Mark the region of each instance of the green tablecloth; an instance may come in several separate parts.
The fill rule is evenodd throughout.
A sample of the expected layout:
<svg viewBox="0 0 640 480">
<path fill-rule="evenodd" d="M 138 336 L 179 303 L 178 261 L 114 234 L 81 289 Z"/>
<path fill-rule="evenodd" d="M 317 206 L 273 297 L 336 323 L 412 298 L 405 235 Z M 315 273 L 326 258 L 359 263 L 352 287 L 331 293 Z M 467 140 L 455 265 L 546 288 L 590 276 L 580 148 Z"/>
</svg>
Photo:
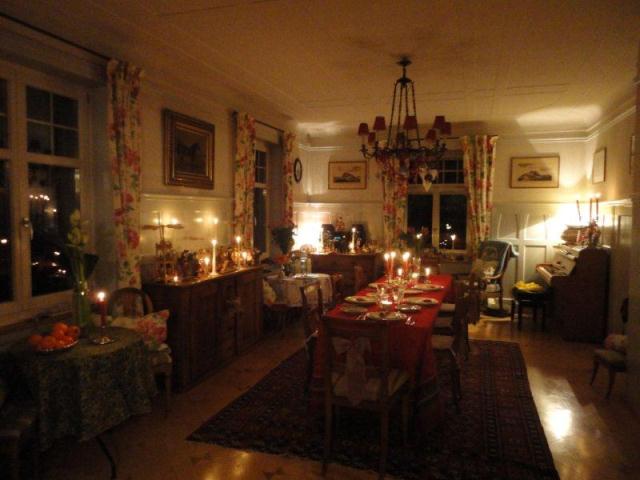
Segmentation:
<svg viewBox="0 0 640 480">
<path fill-rule="evenodd" d="M 151 412 L 151 397 L 157 392 L 146 348 L 139 334 L 130 330 L 112 327 L 108 329 L 108 334 L 118 340 L 108 345 L 95 345 L 83 338 L 71 351 L 43 355 L 35 352 L 22 344 L 13 349 L 16 359 L 36 402 L 38 413 L 40 448 L 45 451 L 56 439 L 71 435 L 83 440 L 89 439 L 119 424 L 131 416 Z"/>
</svg>

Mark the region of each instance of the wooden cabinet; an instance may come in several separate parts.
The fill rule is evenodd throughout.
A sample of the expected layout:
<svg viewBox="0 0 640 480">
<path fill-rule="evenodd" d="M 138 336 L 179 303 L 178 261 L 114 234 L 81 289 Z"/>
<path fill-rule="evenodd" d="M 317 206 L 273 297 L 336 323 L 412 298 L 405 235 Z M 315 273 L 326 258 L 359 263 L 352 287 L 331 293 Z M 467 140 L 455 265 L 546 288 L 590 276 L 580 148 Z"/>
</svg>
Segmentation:
<svg viewBox="0 0 640 480">
<path fill-rule="evenodd" d="M 254 344 L 262 336 L 262 273 L 260 267 L 249 268 L 203 280 L 174 285 L 170 284 L 146 284 L 142 287 L 150 296 L 156 310 L 168 309 L 171 314 L 168 323 L 168 343 L 172 350 L 174 365 L 174 385 L 177 390 L 184 390 L 191 387 L 208 374 Z"/>
<path fill-rule="evenodd" d="M 336 273 L 341 273 L 343 276 L 343 282 L 345 293 L 350 294 L 355 293 L 354 265 L 358 265 L 362 266 L 368 281 L 371 282 L 383 275 L 384 271 L 383 259 L 381 253 L 371 254 L 347 254 L 332 253 L 328 254 L 311 254 L 312 268 L 312 272 L 329 274 Z"/>
</svg>

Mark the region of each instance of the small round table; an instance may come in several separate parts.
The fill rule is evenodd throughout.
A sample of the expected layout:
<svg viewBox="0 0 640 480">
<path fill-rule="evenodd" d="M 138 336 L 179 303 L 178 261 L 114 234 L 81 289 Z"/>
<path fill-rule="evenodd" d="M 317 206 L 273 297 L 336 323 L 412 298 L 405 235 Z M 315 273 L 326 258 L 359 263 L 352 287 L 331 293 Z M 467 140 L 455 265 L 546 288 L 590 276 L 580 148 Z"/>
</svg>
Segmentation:
<svg viewBox="0 0 640 480">
<path fill-rule="evenodd" d="M 524 307 L 530 307 L 532 310 L 534 323 L 537 323 L 537 311 L 540 306 L 542 310 L 542 318 L 541 327 L 543 331 L 545 330 L 546 312 L 546 305 L 550 297 L 550 289 L 545 289 L 541 291 L 529 291 L 523 290 L 513 287 L 512 289 L 511 320 L 513 323 L 516 309 L 518 313 L 518 329 L 521 330 L 522 326 L 522 312 Z"/>
<path fill-rule="evenodd" d="M 131 416 L 151 412 L 151 399 L 157 391 L 146 348 L 141 337 L 137 332 L 123 328 L 111 327 L 106 329 L 106 333 L 117 341 L 104 345 L 96 345 L 86 338 L 81 338 L 78 344 L 70 350 L 45 354 L 35 352 L 23 341 L 13 347 L 12 352 L 35 401 L 38 415 L 38 433 L 40 449 L 45 451 L 57 439 L 70 435 L 81 440 L 96 438 L 101 442 L 99 435 L 123 422 Z"/>
</svg>

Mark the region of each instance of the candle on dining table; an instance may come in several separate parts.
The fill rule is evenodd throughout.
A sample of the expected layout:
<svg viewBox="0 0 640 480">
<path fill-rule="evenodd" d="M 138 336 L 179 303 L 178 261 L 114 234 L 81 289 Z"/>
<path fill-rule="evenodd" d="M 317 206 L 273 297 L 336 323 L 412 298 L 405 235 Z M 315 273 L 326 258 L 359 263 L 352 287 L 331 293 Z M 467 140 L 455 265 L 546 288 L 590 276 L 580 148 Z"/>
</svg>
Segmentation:
<svg viewBox="0 0 640 480">
<path fill-rule="evenodd" d="M 217 273 L 216 270 L 216 253 L 217 239 L 213 239 L 211 240 L 212 246 L 212 262 L 211 275 L 215 275 Z"/>
<path fill-rule="evenodd" d="M 99 291 L 97 294 L 97 299 L 100 306 L 101 323 L 101 327 L 106 327 L 106 293 L 103 291 Z"/>
<path fill-rule="evenodd" d="M 402 258 L 403 262 L 403 266 L 404 270 L 408 272 L 409 270 L 409 266 L 410 254 L 408 251 L 403 253 Z"/>
<path fill-rule="evenodd" d="M 401 278 L 402 278 L 404 272 L 403 268 L 398 268 L 397 271 L 397 276 Z"/>
<path fill-rule="evenodd" d="M 431 270 L 430 267 L 426 267 L 425 270 L 426 281 L 428 282 L 430 277 Z"/>
<path fill-rule="evenodd" d="M 390 278 L 394 277 L 393 276 L 393 267 L 394 269 L 396 255 L 397 255 L 395 251 L 391 251 L 390 254 Z"/>
</svg>

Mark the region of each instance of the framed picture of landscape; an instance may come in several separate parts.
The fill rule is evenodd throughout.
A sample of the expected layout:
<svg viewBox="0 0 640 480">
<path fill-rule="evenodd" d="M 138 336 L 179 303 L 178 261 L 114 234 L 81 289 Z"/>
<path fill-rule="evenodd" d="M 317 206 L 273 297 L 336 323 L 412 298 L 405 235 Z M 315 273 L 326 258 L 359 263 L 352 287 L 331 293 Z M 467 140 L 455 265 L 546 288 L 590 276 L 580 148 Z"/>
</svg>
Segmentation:
<svg viewBox="0 0 640 480">
<path fill-rule="evenodd" d="M 545 155 L 547 156 L 515 157 L 511 157 L 511 165 L 510 188 L 557 188 L 559 185 L 559 162 L 560 160 L 558 155 Z"/>
<path fill-rule="evenodd" d="M 339 161 L 329 162 L 328 170 L 328 189 L 341 189 L 345 190 L 358 189 L 366 189 L 367 185 L 367 162 L 366 161 Z"/>
<path fill-rule="evenodd" d="M 165 184 L 207 189 L 214 189 L 214 176 L 215 126 L 204 121 L 165 109 L 163 113 L 163 148 Z"/>
</svg>

